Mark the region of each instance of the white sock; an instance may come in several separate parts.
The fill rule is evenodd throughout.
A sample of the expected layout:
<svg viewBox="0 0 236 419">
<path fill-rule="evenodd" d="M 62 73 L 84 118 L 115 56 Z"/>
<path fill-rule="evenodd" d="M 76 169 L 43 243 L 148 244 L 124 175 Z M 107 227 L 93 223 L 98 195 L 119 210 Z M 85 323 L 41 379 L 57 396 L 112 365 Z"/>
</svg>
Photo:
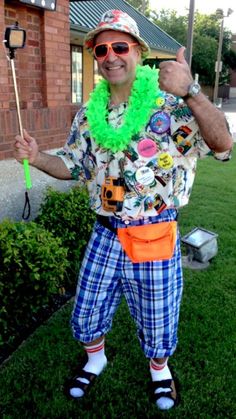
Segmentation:
<svg viewBox="0 0 236 419">
<path fill-rule="evenodd" d="M 104 342 L 104 338 L 101 342 L 95 345 L 91 346 L 86 346 L 85 344 L 84 349 L 86 350 L 88 358 L 88 361 L 84 367 L 83 370 L 98 375 L 103 371 L 107 364 L 107 359 L 105 355 Z M 76 397 L 83 397 L 84 393 L 83 389 L 77 388 L 71 388 L 70 391 L 71 396 Z M 88 384 L 89 382 L 87 379 L 78 377 L 77 380 L 84 383 Z"/>
<path fill-rule="evenodd" d="M 170 379 L 172 379 L 172 376 L 167 364 L 168 359 L 162 364 L 160 364 L 156 363 L 152 358 L 150 361 L 150 371 L 152 379 L 152 381 L 160 381 Z M 156 401 L 157 406 L 162 410 L 167 410 L 173 407 L 174 403 L 174 401 L 167 397 L 161 397 L 160 399 Z M 166 392 L 169 390 L 166 388 L 160 388 L 155 391 L 155 393 Z"/>
</svg>

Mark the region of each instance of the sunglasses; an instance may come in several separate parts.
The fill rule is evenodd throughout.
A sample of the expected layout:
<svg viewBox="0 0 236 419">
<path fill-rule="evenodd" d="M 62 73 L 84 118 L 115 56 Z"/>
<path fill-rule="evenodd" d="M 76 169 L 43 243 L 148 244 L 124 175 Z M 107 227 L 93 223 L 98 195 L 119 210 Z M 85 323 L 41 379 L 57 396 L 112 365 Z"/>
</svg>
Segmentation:
<svg viewBox="0 0 236 419">
<path fill-rule="evenodd" d="M 111 50 L 115 53 L 113 54 L 120 56 L 129 54 L 130 48 L 132 46 L 138 45 L 138 43 L 130 43 L 126 41 L 120 41 L 116 42 L 110 42 L 98 44 L 93 48 L 93 53 L 97 60 L 102 60 L 106 58 L 109 53 L 110 49 Z"/>
</svg>

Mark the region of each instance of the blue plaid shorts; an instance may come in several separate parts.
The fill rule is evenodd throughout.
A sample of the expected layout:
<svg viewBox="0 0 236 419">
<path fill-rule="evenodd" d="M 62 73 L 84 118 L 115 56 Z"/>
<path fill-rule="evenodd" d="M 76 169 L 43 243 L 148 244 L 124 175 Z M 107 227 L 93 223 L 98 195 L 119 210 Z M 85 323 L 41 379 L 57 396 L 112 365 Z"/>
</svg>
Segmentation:
<svg viewBox="0 0 236 419">
<path fill-rule="evenodd" d="M 79 275 L 75 301 L 71 322 L 74 337 L 84 343 L 88 343 L 104 335 L 111 329 L 113 317 L 123 295 L 125 296 L 131 315 L 135 322 L 137 329 L 137 334 L 143 351 L 148 358 L 166 357 L 172 355 L 177 345 L 177 333 L 180 305 L 182 294 L 183 283 L 181 262 L 180 239 L 178 234 L 174 256 L 169 260 L 139 263 L 132 263 L 124 252 L 115 233 L 96 222 L 86 250 Z M 158 216 L 130 223 L 132 225 L 176 220 L 176 210 L 166 210 Z M 114 227 L 125 227 L 125 224 L 110 216 L 110 221 Z"/>
</svg>

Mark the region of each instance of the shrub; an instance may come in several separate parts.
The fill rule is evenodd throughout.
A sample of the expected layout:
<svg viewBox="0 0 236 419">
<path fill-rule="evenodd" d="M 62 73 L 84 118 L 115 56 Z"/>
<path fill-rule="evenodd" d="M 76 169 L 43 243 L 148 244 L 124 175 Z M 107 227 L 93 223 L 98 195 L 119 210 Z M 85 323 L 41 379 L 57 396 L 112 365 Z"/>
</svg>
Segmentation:
<svg viewBox="0 0 236 419">
<path fill-rule="evenodd" d="M 81 260 L 83 256 L 85 247 L 90 236 L 95 219 L 95 214 L 89 209 L 89 200 L 87 191 L 83 188 L 74 187 L 68 192 L 61 192 L 48 188 L 45 195 L 44 200 L 40 208 L 39 214 L 35 221 L 51 232 L 56 237 L 60 237 L 64 247 L 68 248 L 68 255 L 67 257 L 70 265 L 69 267 L 68 274 L 65 278 L 64 286 L 67 291 L 74 291 L 76 284 L 76 278 Z"/>
<path fill-rule="evenodd" d="M 0 345 L 7 341 L 13 341 L 16 330 L 19 330 L 32 323 L 32 317 L 40 311 L 44 305 L 49 303 L 53 293 L 57 293 L 62 283 L 66 270 L 68 264 L 67 259 L 67 249 L 63 248 L 60 238 L 55 238 L 52 234 L 33 222 L 28 223 L 20 222 L 14 223 L 5 219 L 0 225 L 0 304 L 1 308 L 0 329 Z"/>
</svg>

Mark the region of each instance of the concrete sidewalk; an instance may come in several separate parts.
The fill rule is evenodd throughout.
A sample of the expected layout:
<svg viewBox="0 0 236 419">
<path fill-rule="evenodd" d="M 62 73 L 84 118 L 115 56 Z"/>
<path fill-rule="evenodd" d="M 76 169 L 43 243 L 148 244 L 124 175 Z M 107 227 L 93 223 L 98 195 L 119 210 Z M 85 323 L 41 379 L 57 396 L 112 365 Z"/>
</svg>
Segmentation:
<svg viewBox="0 0 236 419">
<path fill-rule="evenodd" d="M 0 161 L 0 223 L 5 217 L 15 221 L 21 221 L 25 198 L 25 184 L 23 166 L 14 159 L 9 159 Z M 62 191 L 69 190 L 72 186 L 76 185 L 76 181 L 64 181 L 55 179 L 40 171 L 33 167 L 30 168 L 32 182 L 33 188 L 29 191 L 29 195 L 31 207 L 31 215 L 29 220 L 33 220 L 37 214 L 43 198 L 47 186 L 51 186 L 57 190 Z M 222 103 L 222 108 L 229 122 L 234 139 L 236 142 L 236 98 L 234 98 Z M 51 153 L 55 153 L 56 150 L 52 150 Z"/>
<path fill-rule="evenodd" d="M 223 101 L 222 104 L 222 110 L 227 113 L 236 113 L 236 97 L 232 98 L 230 98 Z"/>
<path fill-rule="evenodd" d="M 25 200 L 25 183 L 23 166 L 14 159 L 9 159 L 0 161 L 0 220 L 1 222 L 5 217 L 15 221 L 21 221 Z M 31 207 L 31 215 L 29 220 L 33 220 L 37 214 L 43 198 L 47 186 L 52 186 L 55 190 L 64 191 L 68 190 L 71 186 L 76 185 L 76 181 L 66 181 L 53 178 L 31 166 L 30 168 L 32 184 L 32 188 L 28 191 Z"/>
<path fill-rule="evenodd" d="M 231 133 L 235 143 L 236 141 L 236 96 L 235 98 L 231 98 L 227 100 L 222 103 L 222 109 L 225 114 L 229 124 Z"/>
</svg>

